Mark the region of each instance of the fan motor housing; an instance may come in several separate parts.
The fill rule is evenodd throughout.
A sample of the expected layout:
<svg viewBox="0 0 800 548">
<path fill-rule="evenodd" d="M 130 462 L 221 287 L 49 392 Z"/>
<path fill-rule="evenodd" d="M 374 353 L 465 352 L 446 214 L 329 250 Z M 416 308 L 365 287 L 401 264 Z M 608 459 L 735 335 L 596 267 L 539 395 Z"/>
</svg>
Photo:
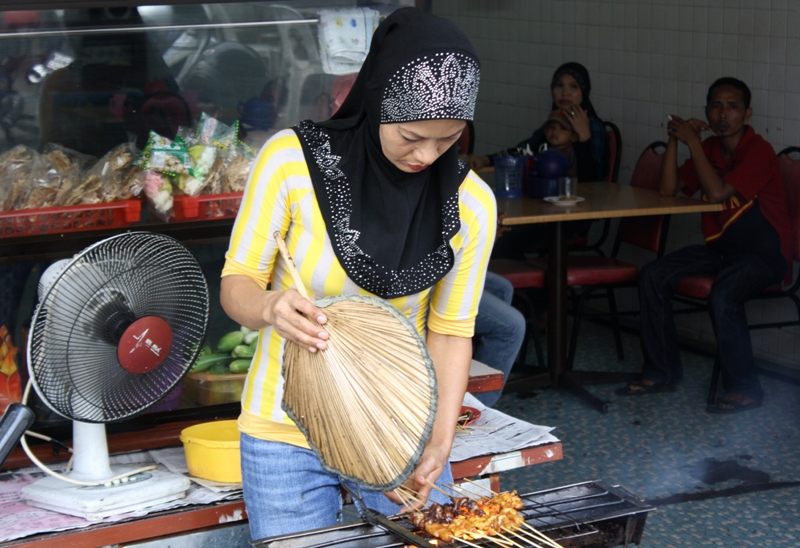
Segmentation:
<svg viewBox="0 0 800 548">
<path fill-rule="evenodd" d="M 145 316 L 131 323 L 124 332 L 118 343 L 117 354 L 120 364 L 126 371 L 135 374 L 141 374 L 146 373 L 158 367 L 167 357 L 171 349 L 173 338 L 171 326 L 159 316 Z"/>
</svg>

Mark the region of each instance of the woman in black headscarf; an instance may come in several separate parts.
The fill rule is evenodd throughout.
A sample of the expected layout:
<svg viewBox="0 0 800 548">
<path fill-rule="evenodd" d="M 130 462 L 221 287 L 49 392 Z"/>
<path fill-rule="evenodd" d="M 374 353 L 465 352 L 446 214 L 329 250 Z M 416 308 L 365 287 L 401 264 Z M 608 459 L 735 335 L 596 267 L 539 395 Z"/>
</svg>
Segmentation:
<svg viewBox="0 0 800 548">
<path fill-rule="evenodd" d="M 578 140 L 574 145 L 577 155 L 589 165 L 582 171 L 588 174 L 586 181 L 598 181 L 604 179 L 608 165 L 608 138 L 607 133 L 590 100 L 591 82 L 587 69 L 578 62 L 567 62 L 557 68 L 553 75 L 550 86 L 553 101 L 551 110 L 562 110 L 568 117 L 573 128 L 578 136 Z M 542 144 L 546 142 L 543 125 L 536 130 L 532 136 L 505 152 L 516 154 L 517 149 L 524 150 L 528 148 L 533 154 L 537 153 Z M 492 165 L 492 155 L 485 156 L 471 156 L 470 161 L 471 168 L 476 169 Z"/>
<path fill-rule="evenodd" d="M 256 159 L 232 235 L 221 286 L 221 303 L 230 317 L 241 324 L 260 331 L 258 349 L 245 384 L 239 421 L 244 491 L 252 539 L 335 524 L 341 502 L 338 476 L 325 471 L 298 428 L 281 409 L 283 382 L 281 374 L 283 339 L 293 341 L 313 351 L 326 349 L 325 313 L 296 292 L 271 235 L 279 230 L 313 299 L 340 294 L 375 295 L 386 299 L 408 317 L 426 340 L 437 374 L 438 408 L 432 433 L 417 467 L 404 485 L 419 494 L 419 500 L 442 498 L 429 483 L 451 481 L 448 460 L 468 376 L 474 324 L 494 235 L 497 211 L 491 190 L 458 158 L 456 142 L 468 120 L 472 120 L 479 79 L 479 63 L 470 42 L 452 23 L 410 7 L 397 10 L 376 29 L 368 56 L 344 104 L 332 119 L 318 124 L 307 120 L 291 130 L 280 131 L 264 145 Z M 388 514 L 399 511 L 397 495 L 364 491 L 366 505 Z"/>
</svg>

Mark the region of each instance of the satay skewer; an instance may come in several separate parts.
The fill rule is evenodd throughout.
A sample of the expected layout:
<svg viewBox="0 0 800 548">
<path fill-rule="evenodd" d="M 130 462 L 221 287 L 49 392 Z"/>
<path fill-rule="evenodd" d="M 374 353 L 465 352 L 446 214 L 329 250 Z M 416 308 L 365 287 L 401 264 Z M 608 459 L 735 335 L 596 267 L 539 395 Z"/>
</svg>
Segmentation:
<svg viewBox="0 0 800 548">
<path fill-rule="evenodd" d="M 515 536 L 524 542 L 529 543 L 533 543 L 534 546 L 543 546 L 540 540 L 529 533 L 519 530 L 513 530 L 505 526 L 501 529 Z"/>
<path fill-rule="evenodd" d="M 515 546 L 520 548 L 524 548 L 523 546 L 512 540 L 504 535 L 499 534 L 495 536 L 492 536 L 478 533 L 474 535 L 482 539 L 487 539 L 498 544 L 502 546 Z"/>
<path fill-rule="evenodd" d="M 549 546 L 556 548 L 562 548 L 561 546 L 545 535 L 537 529 L 530 525 L 525 522 L 522 525 L 523 528 L 529 530 L 540 542 L 543 541 Z"/>
<path fill-rule="evenodd" d="M 480 546 L 467 540 L 456 537 L 454 537 L 454 540 L 458 540 L 458 541 L 463 543 L 469 546 L 471 546 L 475 548 L 481 548 Z"/>
<path fill-rule="evenodd" d="M 409 489 L 399 486 L 395 489 L 395 493 L 404 501 L 404 506 L 408 505 L 410 501 L 419 503 L 423 505 L 423 507 L 427 505 L 424 503 Z"/>
<path fill-rule="evenodd" d="M 459 491 L 462 495 L 467 494 L 476 496 L 479 499 L 483 499 L 487 498 L 486 496 L 471 490 L 467 489 L 460 485 L 456 486 L 453 484 L 448 484 L 448 488 L 452 489 L 455 491 Z"/>
<path fill-rule="evenodd" d="M 468 478 L 464 478 L 466 482 L 470 483 L 486 491 L 487 491 L 493 495 L 496 495 L 501 494 L 496 492 L 491 489 L 484 486 Z"/>
<path fill-rule="evenodd" d="M 435 484 L 431 482 L 428 479 L 427 483 L 429 486 L 438 491 L 449 498 L 452 498 L 452 494 L 445 491 Z"/>
</svg>

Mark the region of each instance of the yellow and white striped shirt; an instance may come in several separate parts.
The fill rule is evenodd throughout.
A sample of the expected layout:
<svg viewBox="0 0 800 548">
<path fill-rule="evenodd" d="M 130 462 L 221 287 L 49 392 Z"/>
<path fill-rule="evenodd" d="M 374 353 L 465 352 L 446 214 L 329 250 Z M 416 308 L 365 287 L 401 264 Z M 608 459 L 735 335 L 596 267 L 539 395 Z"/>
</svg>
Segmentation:
<svg viewBox="0 0 800 548">
<path fill-rule="evenodd" d="M 287 129 L 276 134 L 264 145 L 254 163 L 232 234 L 222 275 L 241 274 L 252 278 L 265 288 L 271 281 L 273 290 L 285 290 L 293 286 L 289 272 L 279 255 L 272 234 L 277 230 L 281 233 L 312 300 L 335 295 L 371 295 L 349 279 L 334 253 L 315 195 L 299 139 L 293 130 Z M 487 265 L 495 237 L 497 221 L 496 205 L 493 192 L 474 172 L 470 172 L 459 189 L 460 231 L 449 241 L 456 257 L 452 270 L 433 287 L 418 293 L 389 300 L 391 304 L 405 314 L 424 338 L 427 328 L 441 334 L 472 337 Z M 303 436 L 281 407 L 283 380 L 281 373 L 284 340 L 271 325 L 261 330 L 257 350 L 244 387 L 239 425 L 241 430 L 257 438 L 285 442 L 307 447 Z"/>
</svg>

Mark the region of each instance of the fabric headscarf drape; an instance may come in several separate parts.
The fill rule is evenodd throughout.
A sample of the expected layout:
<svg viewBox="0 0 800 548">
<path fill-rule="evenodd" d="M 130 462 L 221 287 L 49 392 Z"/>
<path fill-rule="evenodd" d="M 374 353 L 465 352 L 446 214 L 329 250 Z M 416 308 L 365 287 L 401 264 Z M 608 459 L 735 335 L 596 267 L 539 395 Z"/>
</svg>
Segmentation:
<svg viewBox="0 0 800 548">
<path fill-rule="evenodd" d="M 379 135 L 379 124 L 438 119 L 472 120 L 479 81 L 479 62 L 471 43 L 453 23 L 414 8 L 402 8 L 393 12 L 378 28 L 373 36 L 370 51 L 344 103 L 330 120 L 318 123 L 304 121 L 294 128 L 300 138 L 315 192 L 335 253 L 347 275 L 362 288 L 383 298 L 391 298 L 415 293 L 432 286 L 452 269 L 454 258 L 449 241 L 460 229 L 458 190 L 470 168 L 459 159 L 455 144 L 423 172 L 407 173 L 397 168 L 383 155 Z"/>
<path fill-rule="evenodd" d="M 576 62 L 569 62 L 563 64 L 557 68 L 553 75 L 551 83 L 551 91 L 562 75 L 567 74 L 573 77 L 580 87 L 582 94 L 582 99 L 581 108 L 587 111 L 591 117 L 599 118 L 590 100 L 591 83 L 588 71 L 584 66 Z M 552 110 L 555 110 L 559 108 L 554 102 Z"/>
</svg>

